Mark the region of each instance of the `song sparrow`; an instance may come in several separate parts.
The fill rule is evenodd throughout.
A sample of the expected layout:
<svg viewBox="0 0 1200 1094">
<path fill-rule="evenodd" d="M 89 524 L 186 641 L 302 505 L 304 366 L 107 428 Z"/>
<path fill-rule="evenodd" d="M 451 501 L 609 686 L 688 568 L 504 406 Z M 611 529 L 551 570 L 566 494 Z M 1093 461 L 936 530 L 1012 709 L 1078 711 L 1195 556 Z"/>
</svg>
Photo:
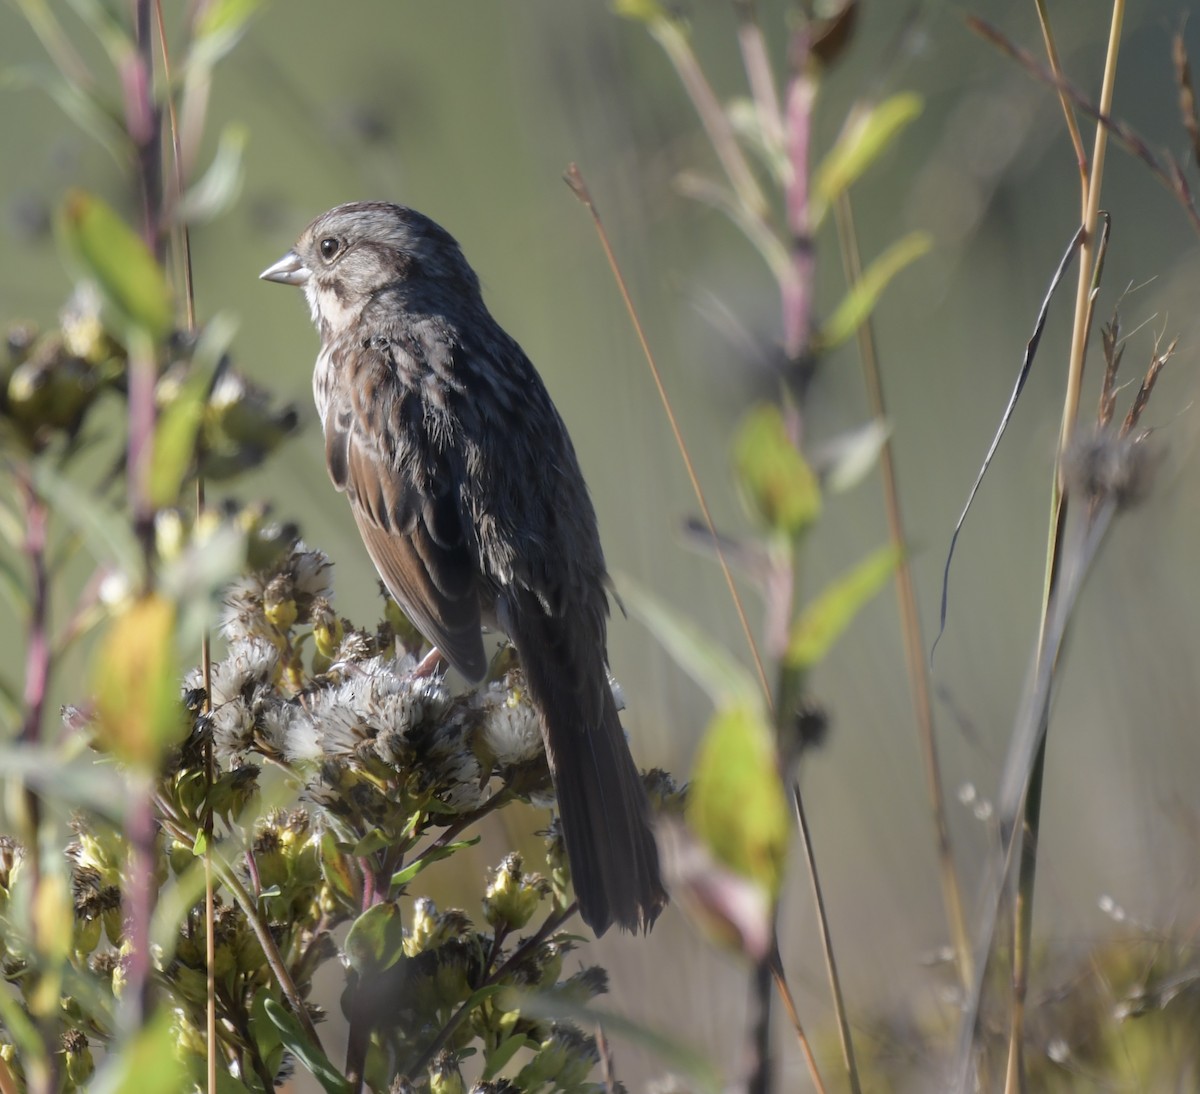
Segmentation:
<svg viewBox="0 0 1200 1094">
<path fill-rule="evenodd" d="M 567 853 L 583 919 L 599 935 L 614 921 L 627 930 L 648 929 L 666 901 L 645 794 L 625 739 L 606 674 L 607 578 L 595 513 L 566 428 L 524 350 L 493 320 L 482 299 L 478 278 L 452 236 L 426 216 L 390 203 L 350 203 L 321 215 L 304 230 L 293 250 L 260 275 L 267 280 L 303 287 L 321 338 L 313 389 L 324 431 L 326 462 L 335 487 L 347 494 L 365 546 L 387 587 L 426 638 L 472 683 L 482 678 L 487 667 L 480 627 L 499 627 L 520 654 L 555 785 Z"/>
</svg>

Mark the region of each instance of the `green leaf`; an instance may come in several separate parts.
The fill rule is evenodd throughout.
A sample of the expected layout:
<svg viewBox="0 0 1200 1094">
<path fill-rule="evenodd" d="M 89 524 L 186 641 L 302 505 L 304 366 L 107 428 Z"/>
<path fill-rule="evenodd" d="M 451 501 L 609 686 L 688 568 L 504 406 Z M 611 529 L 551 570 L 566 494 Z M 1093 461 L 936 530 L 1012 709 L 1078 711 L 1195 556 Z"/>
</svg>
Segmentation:
<svg viewBox="0 0 1200 1094">
<path fill-rule="evenodd" d="M 177 505 L 185 479 L 194 462 L 196 442 L 204 417 L 204 411 L 212 378 L 203 370 L 195 369 L 160 414 L 156 425 L 153 448 L 153 459 L 149 472 L 149 492 L 152 503 L 159 508 Z"/>
<path fill-rule="evenodd" d="M 486 1065 L 481 1077 L 484 1082 L 494 1079 L 521 1049 L 526 1048 L 536 1049 L 539 1045 L 530 1038 L 520 1034 L 514 1034 L 503 1041 L 487 1055 Z"/>
<path fill-rule="evenodd" d="M 813 342 L 814 352 L 834 348 L 853 336 L 873 311 L 885 288 L 898 273 L 930 250 L 933 241 L 925 232 L 913 232 L 894 243 L 868 266 L 860 279 L 840 302 L 834 312 L 815 335 Z"/>
<path fill-rule="evenodd" d="M 92 675 L 96 690 L 97 738 L 102 748 L 124 762 L 145 771 L 155 771 L 164 752 L 186 734 L 187 724 L 179 694 L 179 672 L 176 653 L 176 608 L 170 600 L 152 592 L 137 599 L 113 619 L 99 649 Z"/>
<path fill-rule="evenodd" d="M 319 862 L 323 878 L 333 891 L 349 904 L 359 902 L 359 892 L 355 877 L 350 868 L 350 857 L 343 851 L 335 834 L 327 829 L 321 837 L 319 847 Z"/>
<path fill-rule="evenodd" d="M 641 621 L 679 665 L 709 694 L 716 706 L 738 703 L 750 704 L 758 700 L 759 692 L 754 677 L 724 649 L 714 642 L 709 635 L 649 591 L 621 574 L 616 580 L 622 601 L 631 613 Z"/>
<path fill-rule="evenodd" d="M 452 855 L 462 849 L 476 845 L 481 841 L 481 835 L 472 838 L 451 843 L 427 852 L 406 867 L 393 874 L 390 884 L 394 887 L 406 885 L 428 866 Z"/>
<path fill-rule="evenodd" d="M 357 842 L 349 854 L 356 858 L 362 858 L 370 855 L 389 846 L 391 842 L 389 835 L 377 829 L 372 829 Z"/>
<path fill-rule="evenodd" d="M 698 836 L 709 846 L 715 857 L 736 872 L 758 883 L 774 898 L 778 894 L 790 830 L 788 803 L 778 768 L 772 731 L 759 704 L 727 706 L 717 712 L 701 743 L 693 771 L 687 803 L 687 819 Z"/>
<path fill-rule="evenodd" d="M 389 901 L 374 905 L 357 918 L 351 926 L 344 944 L 344 951 L 351 967 L 366 975 L 383 971 L 394 965 L 403 955 L 404 932 L 401 911 L 395 902 Z"/>
<path fill-rule="evenodd" d="M 819 223 L 829 205 L 858 179 L 881 155 L 896 136 L 922 112 L 924 100 L 912 91 L 894 95 L 866 110 L 858 111 L 850 118 L 832 147 L 816 170 L 814 176 L 814 227 Z"/>
<path fill-rule="evenodd" d="M 89 1094 L 120 1094 L 133 1090 L 141 1094 L 177 1094 L 187 1088 L 187 1068 L 176 1052 L 177 1040 L 170 1011 L 161 1010 L 150 1024 L 135 1032 L 130 1040 L 112 1046 L 95 1078 L 88 1086 Z"/>
<path fill-rule="evenodd" d="M 808 463 L 788 436 L 780 409 L 772 404 L 763 404 L 748 411 L 739 428 L 734 443 L 734 458 L 739 484 L 755 512 L 773 529 L 794 538 L 802 534 L 818 517 L 821 509 L 821 495 L 816 477 Z"/>
<path fill-rule="evenodd" d="M 106 203 L 82 190 L 69 191 L 58 221 L 61 236 L 68 251 L 80 267 L 82 273 L 98 286 L 117 333 L 124 341 L 130 341 L 130 330 L 141 330 L 160 346 L 173 328 L 173 307 L 170 289 L 163 271 L 144 243 Z"/>
<path fill-rule="evenodd" d="M 187 65 L 197 65 L 203 68 L 211 68 L 236 45 L 245 31 L 251 19 L 263 5 L 263 0 L 214 0 L 201 8 Z"/>
<path fill-rule="evenodd" d="M 784 661 L 790 669 L 806 670 L 820 661 L 846 629 L 857 613 L 889 580 L 902 556 L 896 548 L 888 547 L 877 550 L 846 574 L 836 580 L 806 606 L 792 626 Z"/>
<path fill-rule="evenodd" d="M 279 1001 L 268 997 L 263 1003 L 263 1012 L 278 1031 L 283 1044 L 310 1072 L 328 1094 L 351 1094 L 351 1086 L 329 1060 L 319 1046 L 311 1044 L 296 1018 Z"/>
</svg>

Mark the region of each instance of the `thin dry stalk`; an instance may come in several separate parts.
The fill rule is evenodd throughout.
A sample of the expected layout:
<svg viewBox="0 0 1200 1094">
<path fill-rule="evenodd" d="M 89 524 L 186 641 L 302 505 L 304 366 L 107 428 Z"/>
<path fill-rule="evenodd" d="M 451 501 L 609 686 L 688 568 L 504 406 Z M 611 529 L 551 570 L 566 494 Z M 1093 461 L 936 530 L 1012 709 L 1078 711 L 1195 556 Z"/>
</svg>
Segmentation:
<svg viewBox="0 0 1200 1094">
<path fill-rule="evenodd" d="M 218 1061 L 216 986 L 215 893 L 212 855 L 214 834 L 213 813 L 210 800 L 215 774 L 212 736 L 207 734 L 204 742 L 205 804 L 203 822 L 204 844 L 206 1004 L 206 1089 L 209 1094 L 216 1094 Z M 186 331 L 193 338 L 197 328 L 189 226 L 181 217 L 178 224 L 178 250 L 183 281 Z M 178 120 L 173 93 L 169 90 L 165 97 L 172 156 L 173 206 L 180 209 L 185 186 L 183 158 Z M 211 712 L 211 640 L 206 630 L 201 639 L 201 676 L 204 695 L 200 712 L 202 718 Z M 173 88 L 170 55 L 161 0 L 154 0 L 156 21 L 165 87 Z M 205 488 L 203 475 L 198 468 L 194 497 L 195 519 L 199 522 L 205 510 Z"/>
<path fill-rule="evenodd" d="M 985 20 L 970 16 L 967 21 L 968 27 L 1016 61 L 1038 80 L 1063 91 L 1080 111 L 1104 128 L 1132 155 L 1143 162 L 1153 175 L 1181 205 L 1194 230 L 1200 233 L 1200 215 L 1179 163 L 1169 154 L 1164 164 L 1138 134 L 1126 124 L 1111 116 L 1111 99 L 1106 110 L 1102 103 L 1099 107 L 1070 82 L 1058 78 L 1030 54 Z"/>
<path fill-rule="evenodd" d="M 785 1010 L 791 1023 L 816 1091 L 820 1094 L 826 1094 L 826 1088 L 820 1075 L 812 1048 L 804 1030 L 791 992 L 784 973 L 779 953 L 776 946 L 771 957 L 771 966 L 773 978 Z"/>
<path fill-rule="evenodd" d="M 816 866 L 810 832 L 798 781 L 793 781 L 792 791 L 793 801 L 817 910 L 823 950 L 838 1028 L 839 1038 L 848 1080 L 852 1094 L 861 1094 L 861 1088 L 847 1013 L 841 987 L 823 895 Z"/>
<path fill-rule="evenodd" d="M 1083 239 L 1077 285 L 1076 305 L 1055 477 L 1052 487 L 1052 503 L 1045 585 L 1038 643 L 1039 661 L 1045 649 L 1050 607 L 1056 591 L 1061 567 L 1068 506 L 1065 466 L 1077 423 L 1088 336 L 1094 312 L 1094 287 L 1103 267 L 1104 241 L 1097 238 L 1100 196 L 1110 127 L 1097 124 L 1090 166 L 1082 173 Z M 1019 858 L 1012 957 L 1012 998 L 1009 1027 L 1009 1048 L 1005 1086 L 1006 1094 L 1015 1094 L 1024 1089 L 1025 1072 L 1023 1052 L 1025 1004 L 1028 990 L 1034 892 L 1047 735 L 1044 726 L 1026 797 L 1022 830 L 1013 834 Z M 1101 118 L 1111 114 L 1118 55 L 1125 8 L 1124 0 L 1114 0 L 1098 109 Z M 1059 74 L 1053 74 L 1057 86 L 1063 87 Z"/>
<path fill-rule="evenodd" d="M 893 445 L 888 434 L 879 455 L 889 540 L 899 556 L 895 584 L 901 622 L 901 635 L 935 833 L 936 849 L 944 905 L 955 953 L 960 982 L 967 988 L 973 977 L 971 949 L 957 868 L 949 829 L 938 752 L 927 662 L 900 500 Z M 887 416 L 873 323 L 869 317 L 858 329 L 857 340 L 871 415 L 881 425 L 886 424 Z M 833 206 L 847 286 L 852 289 L 861 281 L 862 267 L 851 197 L 844 191 Z"/>
<path fill-rule="evenodd" d="M 596 206 L 581 171 L 576 164 L 570 163 L 563 177 L 572 191 L 591 214 L 598 237 L 648 365 L 708 531 L 752 657 L 766 705 L 771 709 L 773 700 L 764 665 L 740 595 L 737 588 L 703 490 L 648 340 Z"/>
</svg>

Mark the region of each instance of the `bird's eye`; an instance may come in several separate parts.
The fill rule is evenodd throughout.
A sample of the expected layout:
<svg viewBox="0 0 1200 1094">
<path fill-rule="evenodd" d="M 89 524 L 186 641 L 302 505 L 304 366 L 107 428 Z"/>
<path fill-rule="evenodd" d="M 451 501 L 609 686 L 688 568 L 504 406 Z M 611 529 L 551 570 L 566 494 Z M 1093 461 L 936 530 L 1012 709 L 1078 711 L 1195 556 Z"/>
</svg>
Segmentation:
<svg viewBox="0 0 1200 1094">
<path fill-rule="evenodd" d="M 340 248 L 340 243 L 338 239 L 333 237 L 326 237 L 320 241 L 319 247 L 321 255 L 325 261 L 329 261 L 337 254 Z"/>
</svg>

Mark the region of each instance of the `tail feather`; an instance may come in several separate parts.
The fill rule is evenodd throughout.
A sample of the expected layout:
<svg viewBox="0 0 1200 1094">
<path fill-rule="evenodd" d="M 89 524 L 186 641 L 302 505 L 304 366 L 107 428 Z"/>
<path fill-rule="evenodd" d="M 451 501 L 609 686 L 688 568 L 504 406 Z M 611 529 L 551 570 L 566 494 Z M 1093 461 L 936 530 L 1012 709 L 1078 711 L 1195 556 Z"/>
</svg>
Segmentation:
<svg viewBox="0 0 1200 1094">
<path fill-rule="evenodd" d="M 614 922 L 627 931 L 648 931 L 666 902 L 647 797 L 624 735 L 605 670 L 603 642 L 571 630 L 580 621 L 562 621 L 536 608 L 521 613 L 520 623 L 508 630 L 521 656 L 532 699 L 540 714 L 542 734 L 557 796 L 564 839 L 581 916 L 598 936 Z"/>
</svg>

